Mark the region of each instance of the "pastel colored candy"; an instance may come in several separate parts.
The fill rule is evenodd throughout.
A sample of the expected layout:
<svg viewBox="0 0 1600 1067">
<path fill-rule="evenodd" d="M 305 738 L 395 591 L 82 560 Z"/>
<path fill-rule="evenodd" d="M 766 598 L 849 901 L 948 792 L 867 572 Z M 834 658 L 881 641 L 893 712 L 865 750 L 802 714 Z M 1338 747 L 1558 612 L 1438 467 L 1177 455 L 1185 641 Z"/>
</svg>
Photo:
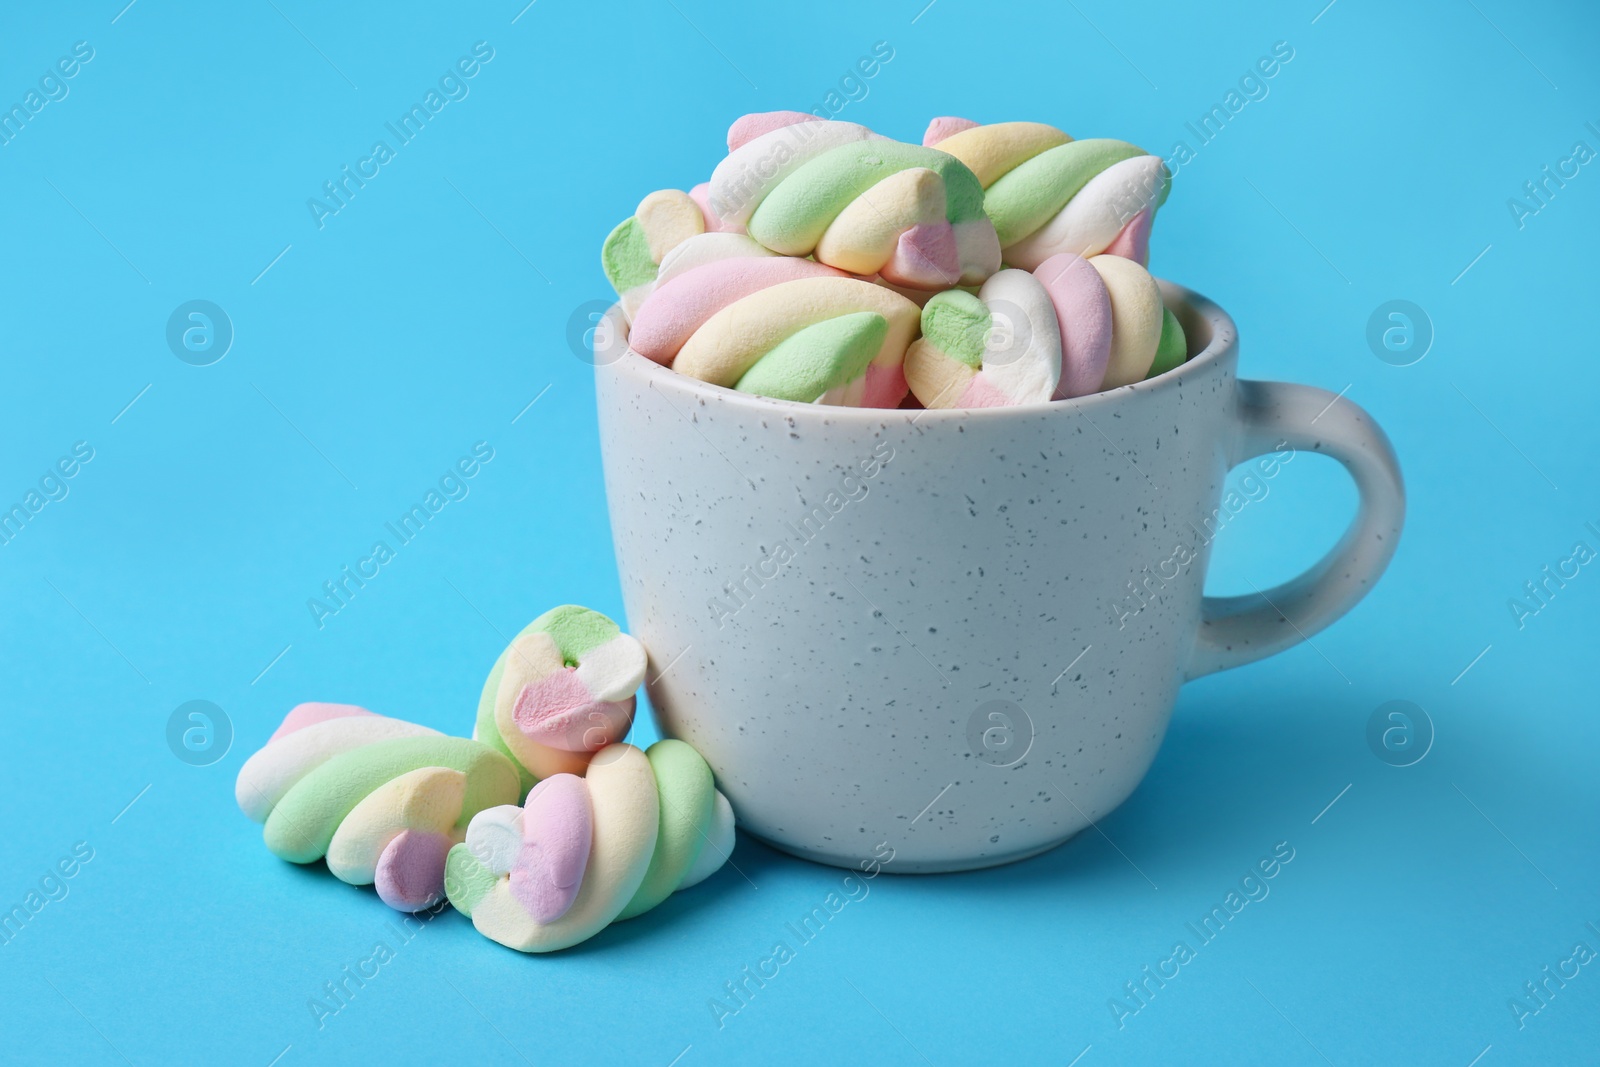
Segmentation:
<svg viewBox="0 0 1600 1067">
<path fill-rule="evenodd" d="M 659 268 L 655 284 L 657 290 L 679 275 L 718 260 L 752 258 L 770 258 L 778 255 L 746 235 L 739 233 L 708 232 L 688 239 L 667 253 Z"/>
<path fill-rule="evenodd" d="M 743 116 L 733 124 L 729 135 L 730 153 L 715 168 L 708 183 L 707 202 L 712 212 L 725 223 L 745 228 L 762 201 L 790 175 L 810 161 L 836 148 L 866 141 L 888 141 L 859 124 L 837 121 L 781 120 L 782 116 L 795 116 L 795 111 Z"/>
<path fill-rule="evenodd" d="M 524 843 L 508 874 L 511 891 L 537 924 L 553 923 L 568 911 L 575 900 L 591 850 L 593 823 L 588 791 L 582 778 L 560 773 L 538 783 L 528 795 L 523 808 Z"/>
<path fill-rule="evenodd" d="M 848 142 L 812 157 L 766 189 L 746 224 L 751 237 L 785 255 L 816 255 L 818 260 L 860 274 L 880 273 L 896 284 L 929 290 L 982 282 L 1000 266 L 1000 247 L 984 209 L 983 189 L 973 174 L 958 160 L 942 151 L 890 141 Z"/>
<path fill-rule="evenodd" d="M 1034 272 L 1050 296 L 1061 332 L 1062 370 L 1054 399 L 1064 399 L 1087 395 L 1100 390 L 1110 360 L 1113 322 L 1110 294 L 1100 274 L 1084 258 L 1071 254 L 1058 254 L 1041 263 Z"/>
<path fill-rule="evenodd" d="M 705 831 L 706 837 L 698 855 L 685 874 L 678 886 L 679 891 L 697 884 L 714 874 L 731 856 L 735 840 L 735 817 L 729 802 L 721 792 L 717 791 L 714 796 L 713 807 L 709 828 Z"/>
<path fill-rule="evenodd" d="M 744 374 L 733 387 L 738 391 L 775 398 L 807 402 L 861 378 L 887 335 L 889 327 L 886 318 L 873 312 L 856 312 L 833 318 L 805 327 L 781 341 Z"/>
<path fill-rule="evenodd" d="M 830 390 L 817 399 L 816 403 L 839 406 L 896 408 L 910 394 L 902 364 L 883 364 L 871 363 L 861 377 Z"/>
<path fill-rule="evenodd" d="M 464 773 L 447 767 L 429 766 L 406 772 L 380 785 L 359 801 L 341 821 L 330 840 L 324 856 L 330 873 L 351 884 L 372 884 L 383 853 L 394 837 L 408 830 L 449 834 L 460 820 L 467 787 Z"/>
<path fill-rule="evenodd" d="M 730 853 L 734 837 L 731 807 L 715 788 L 709 768 L 690 745 L 665 739 L 644 752 L 620 742 L 598 752 L 583 779 L 559 776 L 542 783 L 523 810 L 524 845 L 508 871 L 486 863 L 504 852 L 483 843 L 504 836 L 508 821 L 503 808 L 484 811 L 468 830 L 466 841 L 450 850 L 445 881 L 450 900 L 486 937 L 523 952 L 555 951 L 586 940 L 614 921 L 642 914 L 676 890 L 697 883 L 720 867 Z"/>
<path fill-rule="evenodd" d="M 904 367 L 914 397 L 925 408 L 1004 406 L 1077 397 L 1127 384 L 1170 370 L 1185 359 L 1186 342 L 1176 317 L 1162 305 L 1156 281 L 1137 263 L 1111 254 L 1087 258 L 1057 253 L 1031 273 L 1012 268 L 999 272 L 975 295 L 959 289 L 937 294 L 924 305 L 921 320 L 922 336 L 907 352 Z"/>
<path fill-rule="evenodd" d="M 742 115 L 727 129 L 728 154 L 701 186 L 651 193 L 607 241 L 602 257 L 619 292 L 632 350 L 690 377 L 723 387 L 788 401 L 854 406 L 986 407 L 1075 398 L 1166 372 L 1186 355 L 1183 333 L 1145 270 L 1154 218 L 1169 192 L 1170 174 L 1162 159 L 1124 141 L 1102 138 L 1075 140 L 1059 128 L 1036 122 L 979 123 L 950 115 L 932 119 L 919 146 L 893 141 L 862 126 L 795 110 Z M 527 633 L 515 645 L 523 673 L 512 680 L 518 695 L 499 694 L 496 713 L 479 717 L 481 735 L 523 766 L 526 784 L 551 773 L 580 773 L 593 742 L 618 738 L 632 711 L 588 709 L 578 682 L 555 671 L 560 649 Z M 1137 272 L 1099 262 L 1105 255 L 1136 265 Z M 991 289 L 1004 261 L 1013 271 Z"/>
<path fill-rule="evenodd" d="M 922 142 L 925 146 L 932 147 L 953 134 L 968 129 L 976 127 L 978 123 L 966 119 L 955 117 L 939 117 L 932 120 L 925 134 Z"/>
<path fill-rule="evenodd" d="M 265 747 L 248 759 L 236 780 L 236 799 L 242 811 L 254 821 L 265 822 L 273 807 L 306 775 L 330 758 L 383 740 L 405 737 L 443 737 L 439 732 L 423 726 L 374 714 L 366 709 L 348 705 L 310 705 L 326 717 L 314 718 L 317 713 L 301 711 L 307 704 L 293 709 Z M 342 714 L 325 714 L 335 708 L 345 709 Z"/>
<path fill-rule="evenodd" d="M 727 146 L 730 153 L 736 151 L 747 143 L 773 131 L 799 123 L 823 121 L 820 117 L 810 113 L 788 110 L 748 114 L 739 118 L 730 126 L 727 136 Z"/>
<path fill-rule="evenodd" d="M 929 276 L 924 288 L 942 288 L 956 283 L 960 272 L 952 227 L 945 219 L 946 198 L 944 184 L 937 172 L 924 167 L 912 167 L 889 175 L 871 187 L 870 192 L 846 203 L 816 239 L 811 252 L 819 261 L 865 277 L 882 272 L 889 279 L 909 286 Z"/>
<path fill-rule="evenodd" d="M 360 706 L 331 703 L 308 702 L 298 705 L 290 711 L 269 740 L 275 740 L 284 735 L 314 724 L 334 719 L 361 716 L 373 717 L 374 713 Z M 416 727 L 419 731 L 427 728 Z"/>
<path fill-rule="evenodd" d="M 303 864 L 323 857 L 340 823 L 372 791 L 406 772 L 432 766 L 461 771 L 468 780 L 458 820 L 463 830 L 470 816 L 485 807 L 505 802 L 518 791 L 513 769 L 503 757 L 486 746 L 461 738 L 440 736 L 400 738 L 381 741 L 335 756 L 308 773 L 274 806 L 265 823 L 264 838 L 270 850 L 282 858 Z"/>
<path fill-rule="evenodd" d="M 1170 309 L 1163 307 L 1163 325 L 1154 360 L 1146 378 L 1152 378 L 1171 370 L 1182 364 L 1187 358 L 1186 339 L 1180 323 Z"/>
<path fill-rule="evenodd" d="M 653 744 L 645 753 L 655 779 L 658 798 L 658 833 L 644 878 L 616 918 L 630 919 L 656 906 L 682 885 L 711 836 L 716 791 L 712 771 L 697 751 L 685 742 L 670 739 Z"/>
<path fill-rule="evenodd" d="M 567 605 L 546 612 L 527 626 L 499 656 L 484 684 L 473 737 L 505 755 L 519 767 L 525 789 L 540 779 L 562 773 L 582 775 L 593 753 L 623 737 L 631 726 L 636 693 L 647 668 L 644 648 L 606 616 L 583 607 Z"/>
<path fill-rule="evenodd" d="M 721 232 L 742 234 L 744 229 L 741 225 L 721 219 L 711 207 L 709 202 L 710 186 L 708 182 L 702 182 L 691 188 L 688 195 L 701 210 L 704 232 L 715 233 Z"/>
<path fill-rule="evenodd" d="M 385 846 L 374 873 L 374 886 L 381 900 L 396 910 L 416 912 L 432 906 L 444 898 L 444 874 L 448 853 L 460 835 L 404 829 Z"/>
<path fill-rule="evenodd" d="M 464 842 L 473 856 L 488 870 L 496 876 L 508 874 L 519 856 L 524 843 L 523 809 L 513 803 L 484 809 L 471 819 Z"/>
<path fill-rule="evenodd" d="M 1149 258 L 1149 244 L 1154 215 L 1153 208 L 1145 208 L 1137 213 L 1134 217 L 1118 234 L 1106 248 L 1103 254 L 1117 255 L 1148 266 Z"/>
<path fill-rule="evenodd" d="M 941 146 L 941 150 L 957 156 L 969 167 L 985 189 L 1018 164 L 1047 150 L 1070 142 L 1071 138 L 1061 130 L 1043 123 L 1027 122 L 1010 122 L 982 125 L 961 118 L 942 117 L 933 119 L 924 140 L 925 144 Z"/>
<path fill-rule="evenodd" d="M 625 313 L 631 317 L 652 287 L 664 256 L 683 241 L 706 231 L 706 218 L 699 203 L 688 194 L 678 190 L 661 190 L 647 195 L 640 203 L 634 214 L 613 229 L 602 245 L 602 268 L 618 294 Z"/>
<path fill-rule="evenodd" d="M 1087 261 L 1099 272 L 1110 296 L 1112 315 L 1112 344 L 1102 389 L 1110 389 L 1144 380 L 1153 364 L 1163 329 L 1164 307 L 1156 281 L 1139 265 L 1117 256 L 1095 256 Z"/>
<path fill-rule="evenodd" d="M 921 318 L 923 337 L 911 346 L 905 361 L 906 377 L 916 398 L 927 408 L 1007 406 L 1050 401 L 1056 389 L 1062 366 L 1061 335 L 1049 293 L 1041 282 L 1025 270 L 1007 269 L 992 276 L 975 296 L 958 289 L 938 294 L 924 306 Z"/>
<path fill-rule="evenodd" d="M 330 872 L 350 884 L 375 884 L 384 902 L 400 910 L 421 910 L 441 898 L 446 854 L 462 838 L 473 816 L 483 809 L 514 802 L 521 793 L 516 765 L 490 747 L 348 705 L 312 704 L 293 708 L 268 743 L 245 762 L 236 780 L 235 797 L 245 814 L 264 825 L 263 837 L 270 851 L 284 859 L 304 864 L 326 857 Z"/>
<path fill-rule="evenodd" d="M 711 316 L 733 302 L 772 285 L 808 277 L 844 277 L 840 271 L 809 260 L 772 255 L 765 258 L 721 258 L 681 272 L 660 283 L 640 307 L 629 332 L 629 348 L 655 361 L 669 366 L 683 345 Z"/>
<path fill-rule="evenodd" d="M 1069 252 L 1089 257 L 1095 257 L 1117 242 L 1125 228 L 1135 225 L 1148 229 L 1149 223 L 1139 217 L 1158 206 L 1167 187 L 1166 168 L 1159 156 L 1140 155 L 1115 162 L 1094 176 L 1042 225 L 1027 231 L 1005 249 L 1008 261 L 1029 268 L 1054 254 Z M 1077 145 L 1088 145 L 1090 141 L 1081 141 L 1054 151 L 1063 153 Z M 1054 180 L 1049 174 L 1041 180 Z M 1070 161 L 1075 168 L 1081 161 Z"/>
<path fill-rule="evenodd" d="M 1148 242 L 1154 215 L 1168 194 L 1171 175 L 1162 160 L 1128 143 L 1109 139 L 1071 140 L 1064 132 L 1044 124 L 1015 122 L 976 126 L 949 117 L 933 121 L 925 138 L 967 165 L 985 190 L 984 209 L 995 227 L 1006 264 L 1032 270 L 1054 254 L 1069 253 L 1088 258 L 1109 251 L 1147 264 Z"/>
<path fill-rule="evenodd" d="M 917 333 L 919 313 L 916 304 L 881 286 L 847 276 L 804 277 L 767 286 L 731 301 L 700 322 L 672 356 L 672 366 L 678 372 L 713 384 L 808 403 L 826 397 L 831 402 L 857 403 L 868 406 L 895 406 L 905 393 L 901 367 L 905 352 Z M 809 331 L 828 320 L 863 314 L 883 320 L 860 318 L 815 332 Z"/>
</svg>

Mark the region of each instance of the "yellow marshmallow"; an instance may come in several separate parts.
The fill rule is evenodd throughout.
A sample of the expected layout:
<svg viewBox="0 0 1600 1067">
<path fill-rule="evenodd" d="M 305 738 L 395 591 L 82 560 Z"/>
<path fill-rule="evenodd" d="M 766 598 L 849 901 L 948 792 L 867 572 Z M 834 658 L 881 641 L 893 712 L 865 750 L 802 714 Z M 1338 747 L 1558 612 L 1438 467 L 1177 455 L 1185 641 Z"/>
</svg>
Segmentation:
<svg viewBox="0 0 1600 1067">
<path fill-rule="evenodd" d="M 918 397 L 927 397 L 931 400 L 923 405 L 928 408 L 952 408 L 957 406 L 967 387 L 978 371 L 940 351 L 920 337 L 906 352 L 904 372 L 912 393 Z"/>
<path fill-rule="evenodd" d="M 845 207 L 826 228 L 818 242 L 814 254 L 818 261 L 856 274 L 875 275 L 890 259 L 903 232 L 921 224 L 936 224 L 944 221 L 946 208 L 945 185 L 937 174 L 928 168 L 910 168 L 895 173 L 872 186 Z"/>
<path fill-rule="evenodd" d="M 652 261 L 659 265 L 667 252 L 689 238 L 704 233 L 704 217 L 699 207 L 692 198 L 682 191 L 669 189 L 654 192 L 646 196 L 637 207 L 635 215 L 644 231 Z"/>
<path fill-rule="evenodd" d="M 965 164 L 977 177 L 985 190 L 1005 173 L 1020 163 L 1048 149 L 1071 142 L 1071 137 L 1055 127 L 1034 122 L 1009 122 L 978 126 L 955 134 L 932 146 L 938 150 L 954 156 Z"/>
<path fill-rule="evenodd" d="M 1112 347 L 1101 389 L 1106 390 L 1140 381 L 1146 377 L 1153 362 L 1159 342 L 1163 323 L 1163 305 L 1158 287 L 1151 275 L 1136 263 L 1116 255 L 1099 255 L 1087 260 L 1098 271 L 1108 290 L 1112 311 Z"/>
</svg>

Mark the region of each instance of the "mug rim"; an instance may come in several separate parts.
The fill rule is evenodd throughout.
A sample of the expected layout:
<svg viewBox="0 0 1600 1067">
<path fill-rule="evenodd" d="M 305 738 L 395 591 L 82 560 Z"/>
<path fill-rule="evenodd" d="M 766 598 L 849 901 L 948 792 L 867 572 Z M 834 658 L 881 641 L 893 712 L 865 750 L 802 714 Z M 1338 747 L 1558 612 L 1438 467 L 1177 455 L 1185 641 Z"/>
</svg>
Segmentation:
<svg viewBox="0 0 1600 1067">
<path fill-rule="evenodd" d="M 1007 406 L 975 408 L 912 409 L 826 405 L 799 402 L 742 392 L 680 374 L 628 348 L 611 363 L 594 362 L 596 375 L 611 369 L 624 369 L 644 375 L 653 385 L 656 380 L 675 382 L 684 392 L 706 394 L 729 404 L 756 412 L 793 416 L 799 412 L 820 413 L 842 421 L 877 422 L 892 413 L 908 413 L 916 422 L 1014 418 L 1057 410 L 1081 410 L 1115 404 L 1132 395 L 1179 388 L 1185 378 L 1195 376 L 1236 351 L 1238 338 L 1236 325 L 1229 314 L 1211 299 L 1186 287 L 1157 278 L 1164 304 L 1178 317 L 1188 339 L 1196 336 L 1195 326 L 1204 325 L 1209 333 L 1201 350 L 1187 357 L 1182 364 L 1153 378 L 1073 398 Z M 618 302 L 606 314 L 620 325 L 624 338 L 629 325 Z"/>
</svg>

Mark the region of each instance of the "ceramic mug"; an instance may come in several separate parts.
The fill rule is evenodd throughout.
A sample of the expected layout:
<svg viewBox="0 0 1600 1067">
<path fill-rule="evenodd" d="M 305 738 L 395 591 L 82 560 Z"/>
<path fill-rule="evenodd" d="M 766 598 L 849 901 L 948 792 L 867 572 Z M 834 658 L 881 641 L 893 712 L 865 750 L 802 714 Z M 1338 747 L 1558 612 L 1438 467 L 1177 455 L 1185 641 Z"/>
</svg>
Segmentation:
<svg viewBox="0 0 1600 1067">
<path fill-rule="evenodd" d="M 692 743 L 709 762 L 742 830 L 797 856 L 852 868 L 888 841 L 896 872 L 956 871 L 1007 863 L 1053 848 L 1111 811 L 1135 789 L 1154 759 L 1183 681 L 1275 654 L 1327 626 L 1361 599 L 1394 554 L 1405 506 L 1401 475 L 1388 438 L 1360 407 L 1316 387 L 1236 379 L 1237 328 L 1221 307 L 1165 282 L 1162 295 L 1185 329 L 1192 358 L 1161 377 L 1078 399 L 1005 408 L 912 411 L 808 405 L 753 396 L 691 380 L 623 348 L 625 326 L 612 314 L 612 355 L 596 358 L 599 421 L 607 495 L 628 621 L 651 655 L 646 689 L 663 733 Z M 1337 545 L 1308 572 L 1260 595 L 1217 598 L 1202 593 L 1211 542 L 1249 496 L 1223 493 L 1225 475 L 1242 463 L 1259 483 L 1304 451 L 1333 456 L 1351 472 L 1360 494 L 1360 512 Z"/>
</svg>

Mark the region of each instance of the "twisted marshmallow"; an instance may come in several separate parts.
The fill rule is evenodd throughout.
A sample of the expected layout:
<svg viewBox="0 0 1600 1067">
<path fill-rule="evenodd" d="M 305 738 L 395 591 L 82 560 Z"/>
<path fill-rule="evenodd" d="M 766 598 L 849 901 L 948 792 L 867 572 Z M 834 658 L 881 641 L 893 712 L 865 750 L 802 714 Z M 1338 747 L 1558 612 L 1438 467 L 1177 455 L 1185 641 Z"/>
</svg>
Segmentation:
<svg viewBox="0 0 1600 1067">
<path fill-rule="evenodd" d="M 922 337 L 907 353 L 904 370 L 913 393 L 925 408 L 1004 406 L 1080 396 L 1145 379 L 1177 366 L 1185 357 L 1185 337 L 1174 315 L 1164 307 L 1155 280 L 1137 263 L 1115 255 L 1082 258 L 1061 253 L 1044 261 L 1033 273 L 1011 268 L 994 275 L 975 297 L 958 289 L 935 295 L 922 310 Z"/>
<path fill-rule="evenodd" d="M 889 289 L 810 260 L 772 255 L 727 255 L 678 270 L 678 263 L 640 307 L 628 337 L 630 348 L 691 377 L 741 391 L 793 401 L 884 407 L 896 407 L 907 392 L 902 360 L 917 331 L 918 309 L 914 303 Z M 696 257 L 715 240 L 733 250 L 749 238 L 709 234 L 683 245 L 684 258 Z"/>
<path fill-rule="evenodd" d="M 524 789 L 537 780 L 561 773 L 583 775 L 592 754 L 625 736 L 631 726 L 637 692 L 646 671 L 646 655 L 643 646 L 602 613 L 567 604 L 548 611 L 529 624 L 497 658 L 481 693 L 473 737 L 509 757 L 520 767 Z"/>
<path fill-rule="evenodd" d="M 746 115 L 729 131 L 730 154 L 714 169 L 705 198 L 707 213 L 725 226 L 743 230 L 767 247 L 786 256 L 815 256 L 817 261 L 862 276 L 878 275 L 890 283 L 920 290 L 936 290 L 959 284 L 978 285 L 1000 266 L 1000 248 L 983 208 L 983 190 L 971 171 L 945 152 L 888 140 L 854 123 L 825 120 L 798 111 Z"/>
<path fill-rule="evenodd" d="M 1147 265 L 1149 235 L 1155 212 L 1167 197 L 1171 176 L 1162 159 L 1126 142 L 1109 139 L 1072 140 L 1065 132 L 1042 123 L 1018 122 L 979 125 L 963 119 L 944 117 L 932 121 L 923 142 L 962 160 L 984 187 L 984 210 L 994 225 L 1006 264 L 1032 270 L 1054 254 L 1069 253 L 1091 258 L 1106 251 Z"/>
<path fill-rule="evenodd" d="M 922 337 L 906 352 L 905 373 L 911 390 L 925 408 L 990 407 L 1049 401 L 1056 388 L 1061 372 L 1061 343 L 1056 317 L 1045 288 L 1027 271 L 1006 269 L 989 278 L 976 296 L 956 288 L 936 295 L 922 308 Z"/>
<path fill-rule="evenodd" d="M 669 188 L 650 193 L 640 203 L 634 214 L 617 225 L 607 237 L 602 247 L 602 268 L 618 294 L 625 313 L 630 318 L 653 287 L 664 259 L 672 250 L 691 237 L 723 228 L 719 220 L 707 216 L 692 194 Z M 703 185 L 695 190 L 704 197 Z"/>
<path fill-rule="evenodd" d="M 681 741 L 663 740 L 645 752 L 626 744 L 614 744 L 597 753 L 584 779 L 561 773 L 538 783 L 522 808 L 507 806 L 484 810 L 471 821 L 464 842 L 450 850 L 446 882 L 449 899 L 486 937 L 522 952 L 545 952 L 576 945 L 617 920 L 630 918 L 651 909 L 673 892 L 700 882 L 720 867 L 732 850 L 735 829 L 730 805 L 715 787 L 710 769 L 694 749 Z"/>
<path fill-rule="evenodd" d="M 517 767 L 490 747 L 348 705 L 312 703 L 294 707 L 264 747 L 246 761 L 236 781 L 236 801 L 247 816 L 264 824 L 264 840 L 272 853 L 291 862 L 308 863 L 324 857 L 332 874 L 355 885 L 375 884 L 381 900 L 400 911 L 418 911 L 435 903 L 443 896 L 445 860 L 450 848 L 462 840 L 471 818 L 484 809 L 514 802 L 520 794 Z"/>
</svg>

